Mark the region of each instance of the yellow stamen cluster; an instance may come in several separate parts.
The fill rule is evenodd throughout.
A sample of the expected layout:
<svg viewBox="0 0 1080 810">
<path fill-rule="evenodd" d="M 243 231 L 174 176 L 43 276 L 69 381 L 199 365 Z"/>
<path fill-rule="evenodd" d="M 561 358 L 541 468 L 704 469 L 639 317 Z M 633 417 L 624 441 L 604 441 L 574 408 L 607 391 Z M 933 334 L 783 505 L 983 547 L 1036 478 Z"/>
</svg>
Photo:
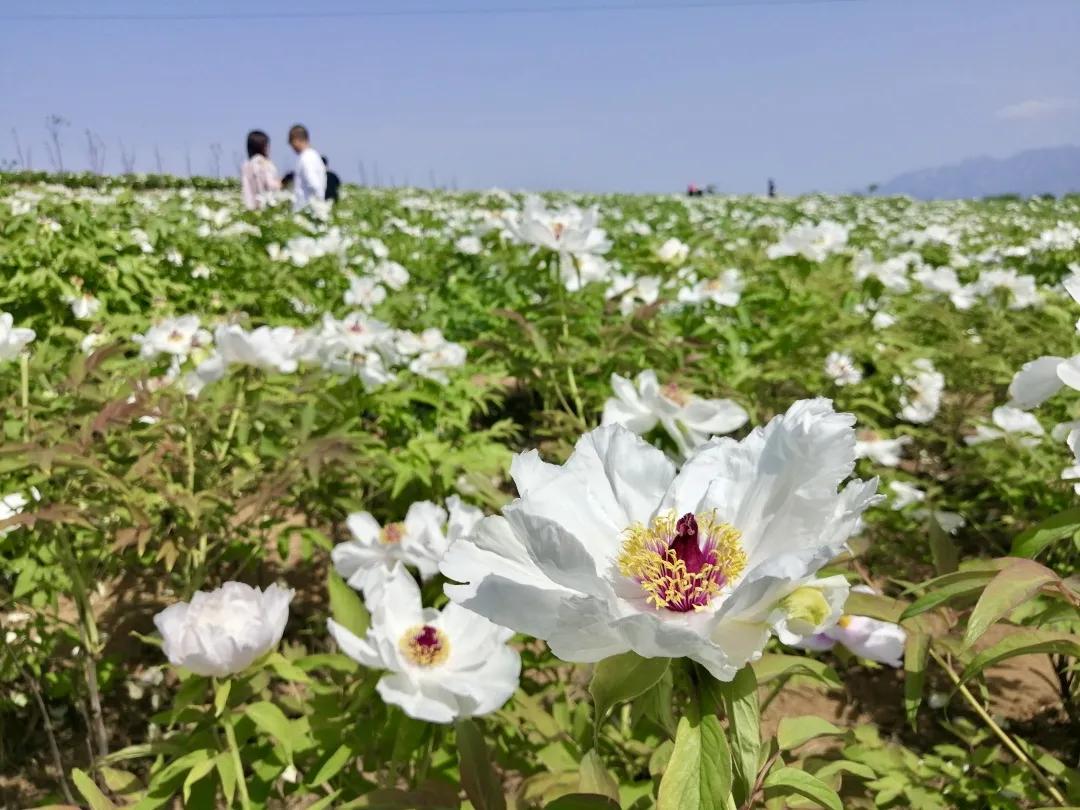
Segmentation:
<svg viewBox="0 0 1080 810">
<path fill-rule="evenodd" d="M 379 539 L 381 543 L 390 545 L 399 543 L 402 539 L 405 533 L 405 527 L 403 523 L 399 522 L 387 523 L 380 532 Z"/>
<path fill-rule="evenodd" d="M 413 664 L 423 667 L 431 667 L 439 665 L 446 661 L 450 652 L 450 647 L 448 638 L 441 630 L 427 626 L 416 626 L 408 629 L 402 637 L 399 643 L 399 648 L 404 656 Z"/>
<path fill-rule="evenodd" d="M 695 515 L 702 546 L 709 560 L 692 572 L 670 544 L 677 534 L 675 511 L 656 516 L 649 525 L 635 524 L 626 530 L 623 548 L 617 561 L 620 573 L 637 581 L 647 595 L 647 601 L 657 609 L 671 609 L 680 611 L 701 610 L 722 590 L 723 586 L 735 579 L 746 567 L 747 556 L 740 543 L 741 533 L 729 524 L 718 521 L 712 512 Z"/>
</svg>

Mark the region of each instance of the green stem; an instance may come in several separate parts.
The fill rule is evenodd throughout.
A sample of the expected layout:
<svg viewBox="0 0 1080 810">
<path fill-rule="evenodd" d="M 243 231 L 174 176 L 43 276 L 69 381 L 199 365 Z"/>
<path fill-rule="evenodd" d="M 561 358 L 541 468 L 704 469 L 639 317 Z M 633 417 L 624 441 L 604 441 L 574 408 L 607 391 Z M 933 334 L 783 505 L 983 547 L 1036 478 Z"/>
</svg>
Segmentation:
<svg viewBox="0 0 1080 810">
<path fill-rule="evenodd" d="M 236 784 L 243 810 L 249 810 L 251 803 L 247 788 L 246 779 L 243 769 L 243 764 L 240 754 L 231 717 L 227 709 L 223 714 L 222 721 L 228 745 L 231 753 L 236 776 Z"/>
<path fill-rule="evenodd" d="M 1059 806 L 1064 807 L 1068 804 L 1064 797 L 1056 787 L 1042 772 L 1038 766 L 994 720 L 977 699 L 960 680 L 959 676 L 937 651 L 931 649 L 930 654 L 944 670 L 958 690 L 975 712 L 1016 758 L 1030 771 L 1037 781 Z"/>
<path fill-rule="evenodd" d="M 28 442 L 30 438 L 29 386 L 29 371 L 28 367 L 29 359 L 29 355 L 24 351 L 20 356 L 20 384 L 21 406 L 23 412 L 24 426 L 24 440 Z"/>
<path fill-rule="evenodd" d="M 239 419 L 244 406 L 246 393 L 246 377 L 241 377 L 236 397 L 227 430 L 224 443 L 221 450 L 218 455 L 218 462 L 223 461 L 228 451 L 229 446 L 236 430 Z"/>
</svg>

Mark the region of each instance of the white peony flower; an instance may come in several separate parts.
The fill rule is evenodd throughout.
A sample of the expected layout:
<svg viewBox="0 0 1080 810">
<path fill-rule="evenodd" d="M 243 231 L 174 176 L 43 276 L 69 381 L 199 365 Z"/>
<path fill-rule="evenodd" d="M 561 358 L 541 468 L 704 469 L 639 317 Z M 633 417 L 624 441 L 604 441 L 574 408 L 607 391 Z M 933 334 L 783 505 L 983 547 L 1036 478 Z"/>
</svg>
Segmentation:
<svg viewBox="0 0 1080 810">
<path fill-rule="evenodd" d="M 1062 480 L 1071 481 L 1076 481 L 1080 480 L 1080 429 L 1072 429 L 1069 433 L 1067 439 L 1067 445 L 1072 452 L 1074 457 L 1074 464 L 1064 469 L 1061 475 Z M 1073 484 L 1075 494 L 1080 494 L 1080 482 Z"/>
<path fill-rule="evenodd" d="M 27 328 L 17 328 L 13 326 L 13 316 L 6 312 L 0 312 L 0 362 L 15 358 L 27 345 L 35 339 L 36 335 L 35 330 Z"/>
<path fill-rule="evenodd" d="M 783 235 L 778 243 L 769 247 L 766 252 L 767 258 L 772 259 L 799 255 L 810 261 L 821 262 L 830 255 L 840 250 L 847 244 L 849 228 L 835 221 L 825 220 L 815 225 L 806 223 L 794 226 Z"/>
<path fill-rule="evenodd" d="M 877 311 L 870 321 L 874 329 L 879 330 L 885 329 L 894 325 L 898 320 L 892 315 L 884 311 Z"/>
<path fill-rule="evenodd" d="M 74 317 L 81 320 L 88 320 L 94 318 L 102 306 L 102 302 L 90 293 L 84 293 L 78 296 L 73 296 L 66 299 L 66 301 L 70 306 Z"/>
<path fill-rule="evenodd" d="M 385 289 L 380 283 L 378 279 L 372 276 L 366 276 L 360 277 L 354 274 L 348 273 L 349 288 L 344 295 L 344 302 L 348 305 L 358 307 L 368 313 L 377 305 L 385 300 L 387 294 Z"/>
<path fill-rule="evenodd" d="M 895 468 L 900 464 L 904 447 L 911 443 L 911 438 L 907 436 L 902 436 L 895 439 L 872 439 L 860 440 L 856 442 L 855 452 L 857 458 L 869 458 L 877 465 Z"/>
<path fill-rule="evenodd" d="M 1045 436 L 1045 430 L 1034 415 L 1014 407 L 1006 406 L 995 407 L 992 413 L 992 420 L 995 427 L 991 427 L 981 424 L 976 426 L 976 434 L 963 437 L 965 442 L 968 446 L 980 444 L 998 439 L 1014 433 L 1027 434 L 1025 438 L 1020 438 L 1020 443 L 1026 446 L 1036 446 L 1039 442 L 1039 437 Z"/>
<path fill-rule="evenodd" d="M 684 391 L 674 384 L 660 386 L 655 371 L 647 370 L 640 373 L 634 382 L 616 374 L 610 379 L 616 396 L 608 399 L 603 410 L 601 425 L 619 424 L 640 435 L 647 433 L 660 424 L 676 444 L 682 458 L 712 435 L 730 433 L 745 425 L 750 417 L 741 406 L 729 399 L 706 400 Z"/>
<path fill-rule="evenodd" d="M 520 242 L 541 246 L 562 254 L 603 254 L 612 246 L 604 231 L 596 227 L 599 217 L 596 206 L 584 210 L 571 205 L 556 211 L 549 211 L 539 197 L 531 196 L 526 201 L 518 219 L 507 219 L 506 226 Z"/>
<path fill-rule="evenodd" d="M 857 384 L 863 380 L 862 370 L 858 367 L 850 354 L 845 352 L 832 352 L 825 358 L 824 369 L 827 376 L 838 386 L 843 386 Z"/>
<path fill-rule="evenodd" d="M 265 591 L 237 582 L 228 582 L 212 592 L 198 591 L 190 601 L 173 604 L 154 616 L 154 622 L 163 639 L 163 651 L 173 665 L 183 667 L 199 675 L 221 677 L 242 671 L 275 647 L 281 639 L 288 616 L 289 605 L 294 591 L 272 584 Z"/>
<path fill-rule="evenodd" d="M 722 437 L 702 447 L 678 472 L 662 453 L 619 425 L 601 427 L 583 436 L 569 460 L 561 467 L 542 462 L 534 451 L 517 456 L 510 469 L 521 497 L 503 509 L 503 515 L 483 519 L 469 537 L 452 543 L 440 569 L 455 584 L 444 588 L 450 599 L 498 623 L 547 641 L 555 655 L 568 661 L 591 662 L 631 650 L 644 657 L 688 657 L 704 665 L 717 679 L 729 680 L 748 662 L 758 658 L 772 631 L 784 640 L 823 631 L 839 618 L 849 589 L 843 577 L 814 580 L 815 572 L 844 549 L 847 538 L 859 528 L 861 513 L 876 501 L 877 480 L 853 481 L 836 491 L 854 469 L 854 416 L 835 413 L 828 399 L 803 400 L 739 443 Z"/>
<path fill-rule="evenodd" d="M 661 245 L 656 251 L 656 256 L 660 261 L 668 264 L 677 265 L 682 264 L 688 258 L 690 249 L 687 244 L 676 238 L 670 238 Z"/>
<path fill-rule="evenodd" d="M 208 344 L 210 337 L 209 333 L 200 327 L 200 318 L 196 315 L 186 315 L 179 317 L 166 319 L 150 327 L 145 334 L 133 336 L 133 340 L 141 346 L 140 356 L 147 359 L 152 359 L 162 354 L 185 359 L 195 347 Z"/>
<path fill-rule="evenodd" d="M 264 370 L 285 373 L 295 372 L 298 366 L 297 355 L 303 345 L 304 333 L 289 326 L 276 327 L 262 326 L 249 332 L 236 325 L 222 325 L 217 328 L 214 337 L 217 350 L 225 364 L 247 365 Z"/>
<path fill-rule="evenodd" d="M 441 611 L 422 607 L 420 591 L 411 575 L 399 564 L 389 575 L 372 612 L 372 626 L 363 640 L 330 619 L 327 628 L 343 652 L 366 667 L 387 670 L 375 688 L 386 703 L 399 706 L 412 718 L 437 723 L 450 723 L 456 719 L 487 714 L 499 709 L 516 691 L 521 668 L 520 655 L 507 644 L 513 632 L 451 602 Z"/>
<path fill-rule="evenodd" d="M 899 511 L 913 504 L 925 501 L 926 497 L 925 491 L 911 484 L 901 481 L 891 481 L 888 486 L 889 490 L 893 493 L 892 504 L 892 509 Z"/>
<path fill-rule="evenodd" d="M 690 287 L 680 289 L 677 297 L 680 302 L 692 304 L 698 304 L 709 301 L 721 306 L 733 307 L 738 305 L 745 284 L 738 269 L 730 268 L 723 271 L 719 277 L 715 278 L 698 280 Z"/>
<path fill-rule="evenodd" d="M 1080 354 L 1069 358 L 1050 356 L 1044 356 L 1025 364 L 1015 375 L 1010 385 L 1009 392 L 1011 398 L 1010 405 L 1026 410 L 1037 406 L 1066 386 L 1075 390 L 1080 390 Z M 1064 288 L 1076 303 L 1080 303 L 1080 274 L 1074 273 L 1064 281 Z"/>
<path fill-rule="evenodd" d="M 972 285 L 962 285 L 954 269 L 947 267 L 921 267 L 912 275 L 923 287 L 932 292 L 947 295 L 952 303 L 957 309 L 964 310 L 970 309 L 976 301 L 978 290 Z"/>
<path fill-rule="evenodd" d="M 912 365 L 916 370 L 915 376 L 902 380 L 907 389 L 902 393 L 900 399 L 901 409 L 898 416 L 907 421 L 918 424 L 924 424 L 933 420 L 939 410 L 944 389 L 945 381 L 943 374 L 936 370 L 931 360 L 923 358 L 914 361 Z"/>
<path fill-rule="evenodd" d="M 479 255 L 483 250 L 483 245 L 481 241 L 477 236 L 472 235 L 468 235 L 459 238 L 455 243 L 455 250 L 466 255 Z"/>
<path fill-rule="evenodd" d="M 30 502 L 30 498 L 20 492 L 15 492 L 0 497 L 0 522 L 8 520 L 20 514 Z M 40 501 L 41 495 L 37 487 L 30 487 L 31 496 L 34 501 Z M 0 528 L 0 537 L 10 532 L 12 527 Z"/>
<path fill-rule="evenodd" d="M 395 290 L 399 290 L 407 284 L 410 278 L 410 274 L 406 268 L 397 262 L 386 260 L 377 264 L 373 271 L 373 275 L 389 288 Z"/>
</svg>

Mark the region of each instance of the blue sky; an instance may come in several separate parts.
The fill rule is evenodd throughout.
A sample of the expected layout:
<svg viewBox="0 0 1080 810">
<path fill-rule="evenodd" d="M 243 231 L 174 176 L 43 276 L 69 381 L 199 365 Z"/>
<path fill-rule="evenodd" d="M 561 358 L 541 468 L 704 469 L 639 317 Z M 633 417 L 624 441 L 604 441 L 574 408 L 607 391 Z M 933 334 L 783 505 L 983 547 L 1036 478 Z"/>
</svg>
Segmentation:
<svg viewBox="0 0 1080 810">
<path fill-rule="evenodd" d="M 635 0 L 355 0 L 172 3 L 99 0 L 93 4 L 42 0 L 31 4 L 0 3 L 0 158 L 14 157 L 11 129 L 33 147 L 34 166 L 47 169 L 43 119 L 55 111 L 72 122 L 64 134 L 66 163 L 86 166 L 85 128 L 101 133 L 108 145 L 107 169 L 119 170 L 117 138 L 137 150 L 137 169 L 153 170 L 156 145 L 167 170 L 183 173 L 188 150 L 195 171 L 208 171 L 211 143 L 222 143 L 224 171 L 231 172 L 249 127 L 270 132 L 274 157 L 283 170 L 292 164 L 284 133 L 295 120 L 309 125 L 315 143 L 345 179 L 357 179 L 361 160 L 368 174 L 419 185 L 456 179 L 458 186 L 640 191 L 680 189 L 692 181 L 731 191 L 760 191 L 772 175 L 784 192 L 852 190 L 905 171 L 984 154 L 1003 156 L 1027 148 L 1080 142 L 1080 3 L 1075 0 L 858 0 L 801 3 L 749 2 L 710 8 L 675 8 L 689 3 L 646 2 L 664 9 L 496 14 L 493 9 L 633 4 Z M 170 14 L 235 13 L 236 19 L 140 20 L 12 20 L 20 14 Z M 486 13 L 259 19 L 251 14 L 480 8 Z"/>
</svg>

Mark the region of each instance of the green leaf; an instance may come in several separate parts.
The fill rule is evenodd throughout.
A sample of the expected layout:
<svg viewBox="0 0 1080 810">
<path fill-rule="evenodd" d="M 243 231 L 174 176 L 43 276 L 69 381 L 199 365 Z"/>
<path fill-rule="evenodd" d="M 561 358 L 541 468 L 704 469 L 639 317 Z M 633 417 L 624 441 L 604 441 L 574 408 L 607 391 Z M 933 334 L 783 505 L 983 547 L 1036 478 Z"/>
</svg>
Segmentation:
<svg viewBox="0 0 1080 810">
<path fill-rule="evenodd" d="M 262 701 L 246 706 L 244 712 L 259 728 L 277 741 L 285 750 L 287 754 L 291 755 L 292 749 L 292 729 L 289 721 L 279 707 L 268 701 Z"/>
<path fill-rule="evenodd" d="M 731 796 L 732 774 L 731 756 L 719 719 L 714 715 L 705 715 L 696 725 L 684 716 L 680 721 L 672 755 L 660 783 L 656 810 L 686 810 L 693 807 L 702 810 L 725 810 L 729 805 Z"/>
<path fill-rule="evenodd" d="M 929 580 L 921 585 L 927 591 L 903 610 L 898 619 L 902 621 L 915 617 L 959 597 L 972 594 L 982 589 L 996 574 L 999 569 L 995 566 L 991 569 L 963 570 Z"/>
<path fill-rule="evenodd" d="M 122 796 L 137 792 L 143 788 L 138 777 L 130 772 L 105 766 L 98 769 L 109 791 Z"/>
<path fill-rule="evenodd" d="M 1080 506 L 1058 514 L 1028 529 L 1015 538 L 1009 556 L 1033 558 L 1049 545 L 1060 540 L 1070 537 L 1080 530 Z"/>
<path fill-rule="evenodd" d="M 113 803 L 102 793 L 90 776 L 80 769 L 74 767 L 71 772 L 72 780 L 77 788 L 92 810 L 115 810 Z"/>
<path fill-rule="evenodd" d="M 348 745 L 343 744 L 332 752 L 314 774 L 307 780 L 307 784 L 312 787 L 320 785 L 327 781 L 337 774 L 353 756 L 353 751 Z"/>
<path fill-rule="evenodd" d="M 783 750 L 790 750 L 798 747 L 809 741 L 820 736 L 845 734 L 844 729 L 839 728 L 825 719 L 812 715 L 793 717 L 782 717 L 779 723 L 777 733 L 777 740 L 779 747 Z"/>
<path fill-rule="evenodd" d="M 955 572 L 959 563 L 959 553 L 955 543 L 950 535 L 943 529 L 938 521 L 931 513 L 928 523 L 928 536 L 932 560 L 936 571 L 940 574 L 945 574 Z"/>
<path fill-rule="evenodd" d="M 590 750 L 582 758 L 579 769 L 580 776 L 579 787 L 580 792 L 584 794 L 598 794 L 618 801 L 618 783 L 606 769 L 595 750 Z"/>
<path fill-rule="evenodd" d="M 595 667 L 589 687 L 595 706 L 595 721 L 598 727 L 614 705 L 636 698 L 658 683 L 663 677 L 670 664 L 670 660 L 665 658 L 643 658 L 630 651 L 601 661 Z"/>
<path fill-rule="evenodd" d="M 906 715 L 909 723 L 915 728 L 918 710 L 921 704 L 926 674 L 926 668 L 930 646 L 930 635 L 917 630 L 912 630 L 907 633 L 905 645 L 904 668 L 905 673 L 904 686 L 904 699 Z"/>
<path fill-rule="evenodd" d="M 190 797 L 192 786 L 208 774 L 215 768 L 216 758 L 201 761 L 192 767 L 184 781 L 183 786 L 183 795 L 185 804 L 187 804 Z"/>
<path fill-rule="evenodd" d="M 810 657 L 786 654 L 763 654 L 760 659 L 751 665 L 759 686 L 780 678 L 786 678 L 795 675 L 804 675 L 812 677 L 831 687 L 839 687 L 843 684 L 834 670 L 822 662 Z"/>
<path fill-rule="evenodd" d="M 746 665 L 738 672 L 733 680 L 727 683 L 716 681 L 705 670 L 700 671 L 701 683 L 718 698 L 728 722 L 733 768 L 733 796 L 737 805 L 742 806 L 749 797 L 756 780 L 761 750 L 760 709 L 758 697 L 758 684 L 752 667 Z"/>
<path fill-rule="evenodd" d="M 301 683 L 311 683 L 311 678 L 299 666 L 285 658 L 280 652 L 274 652 L 267 658 L 266 662 L 275 672 L 278 676 L 287 681 Z"/>
<path fill-rule="evenodd" d="M 1059 577 L 1052 571 L 1038 563 L 1024 558 L 1013 558 L 987 585 L 969 618 L 964 638 L 964 646 L 970 646 L 982 635 L 989 626 L 1027 600 L 1044 586 L 1060 581 Z"/>
<path fill-rule="evenodd" d="M 963 683 L 979 674 L 983 670 L 1010 658 L 1030 654 L 1056 654 L 1080 658 L 1080 636 L 1030 628 L 1017 628 L 1015 631 L 975 656 L 961 673 L 960 680 Z"/>
<path fill-rule="evenodd" d="M 564 795 L 545 805 L 543 810 L 621 810 L 618 802 L 607 796 L 593 794 L 576 793 Z"/>
<path fill-rule="evenodd" d="M 328 576 L 328 584 L 331 612 L 333 619 L 355 635 L 362 638 L 366 633 L 370 625 L 370 615 L 359 594 L 348 585 L 343 578 L 331 569 Z"/>
<path fill-rule="evenodd" d="M 312 804 L 307 806 L 304 810 L 327 810 L 333 806 L 336 799 L 337 799 L 341 792 L 340 790 L 336 790 Z"/>
<path fill-rule="evenodd" d="M 844 810 L 839 796 L 830 787 L 816 777 L 800 769 L 792 767 L 781 767 L 770 772 L 763 783 L 766 799 L 783 798 L 795 794 L 807 799 L 828 810 Z"/>
<path fill-rule="evenodd" d="M 506 810 L 506 803 L 500 780 L 493 767 L 488 751 L 478 727 L 472 720 L 460 720 L 456 725 L 461 782 L 467 796 L 476 810 Z"/>
<path fill-rule="evenodd" d="M 234 761 L 230 751 L 225 751 L 220 753 L 215 757 L 214 762 L 218 772 L 224 798 L 227 807 L 231 807 L 236 788 L 237 776 Z"/>
<path fill-rule="evenodd" d="M 231 691 L 232 679 L 226 679 L 218 685 L 214 695 L 214 702 L 215 716 L 221 716 L 228 704 L 228 699 Z"/>
</svg>

